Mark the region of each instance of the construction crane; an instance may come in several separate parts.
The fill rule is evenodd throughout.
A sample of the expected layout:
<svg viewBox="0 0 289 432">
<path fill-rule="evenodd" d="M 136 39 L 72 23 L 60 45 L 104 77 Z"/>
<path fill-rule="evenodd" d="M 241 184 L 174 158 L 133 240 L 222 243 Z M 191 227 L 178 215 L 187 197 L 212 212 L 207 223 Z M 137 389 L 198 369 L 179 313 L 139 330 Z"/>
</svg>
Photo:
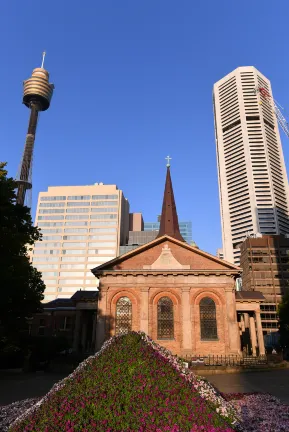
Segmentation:
<svg viewBox="0 0 289 432">
<path fill-rule="evenodd" d="M 284 109 L 277 101 L 272 98 L 270 94 L 266 89 L 262 87 L 258 87 L 255 91 L 259 92 L 262 97 L 268 102 L 276 116 L 278 122 L 280 126 L 288 138 L 289 138 L 289 127 L 288 123 L 281 110 L 285 110 Z"/>
</svg>

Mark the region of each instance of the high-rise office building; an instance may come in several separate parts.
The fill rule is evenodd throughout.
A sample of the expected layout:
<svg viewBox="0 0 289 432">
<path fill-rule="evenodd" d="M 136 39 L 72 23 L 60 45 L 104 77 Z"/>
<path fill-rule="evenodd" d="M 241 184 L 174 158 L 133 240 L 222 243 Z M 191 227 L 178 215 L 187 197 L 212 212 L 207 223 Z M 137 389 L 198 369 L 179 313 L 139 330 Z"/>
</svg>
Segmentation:
<svg viewBox="0 0 289 432">
<path fill-rule="evenodd" d="M 179 222 L 179 226 L 180 232 L 184 240 L 190 245 L 193 240 L 192 239 L 192 223 L 193 222 L 190 221 L 186 222 Z M 144 225 L 144 231 L 156 231 L 156 235 L 157 235 L 160 228 L 160 222 L 158 221 L 156 222 L 145 222 Z"/>
<path fill-rule="evenodd" d="M 235 264 L 240 264 L 240 245 L 248 234 L 255 234 L 260 233 L 270 235 L 289 233 L 288 210 L 288 183 L 276 116 L 273 111 L 272 104 L 272 93 L 270 81 L 254 67 L 239 67 L 216 83 L 213 90 L 214 113 L 220 200 L 223 249 L 224 259 Z"/>
<path fill-rule="evenodd" d="M 260 305 L 261 309 L 261 317 L 263 330 L 269 332 L 278 330 L 278 319 L 277 315 L 278 305 L 282 300 L 283 296 L 289 293 L 289 240 L 288 236 L 270 236 L 264 235 L 262 236 L 248 238 L 241 244 L 241 265 L 243 270 L 242 277 L 242 289 L 248 291 L 261 291 L 267 301 Z"/>
<path fill-rule="evenodd" d="M 45 301 L 53 300 L 58 297 L 69 298 L 79 289 L 83 290 L 96 289 L 96 281 L 90 270 L 95 267 L 112 259 L 119 255 L 119 248 L 121 244 L 126 244 L 128 239 L 129 221 L 129 204 L 122 192 L 114 185 L 105 185 L 101 183 L 87 186 L 75 186 L 49 187 L 47 192 L 40 192 L 38 201 L 36 217 L 36 223 L 41 229 L 43 236 L 41 241 L 36 242 L 32 256 L 33 264 L 42 274 L 46 285 L 45 296 Z"/>
</svg>

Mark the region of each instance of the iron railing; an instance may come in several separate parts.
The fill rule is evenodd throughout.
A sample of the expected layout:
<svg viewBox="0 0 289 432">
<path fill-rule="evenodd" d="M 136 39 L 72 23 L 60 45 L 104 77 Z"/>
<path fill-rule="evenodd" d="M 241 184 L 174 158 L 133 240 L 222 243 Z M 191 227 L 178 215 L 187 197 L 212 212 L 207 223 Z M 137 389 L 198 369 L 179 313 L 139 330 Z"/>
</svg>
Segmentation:
<svg viewBox="0 0 289 432">
<path fill-rule="evenodd" d="M 204 356 L 198 355 L 196 356 L 185 356 L 184 359 L 189 365 L 189 367 L 206 366 L 238 366 L 251 367 L 268 364 L 268 359 L 266 355 L 252 356 L 228 355 L 206 355 Z"/>
</svg>

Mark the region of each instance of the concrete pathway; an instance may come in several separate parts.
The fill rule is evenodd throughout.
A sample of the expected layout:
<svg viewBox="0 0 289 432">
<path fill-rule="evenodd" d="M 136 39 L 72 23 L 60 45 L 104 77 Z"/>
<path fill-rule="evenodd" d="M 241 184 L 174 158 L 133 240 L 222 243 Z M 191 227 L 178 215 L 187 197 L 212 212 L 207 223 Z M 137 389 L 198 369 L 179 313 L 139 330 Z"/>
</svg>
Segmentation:
<svg viewBox="0 0 289 432">
<path fill-rule="evenodd" d="M 51 388 L 55 383 L 59 381 L 67 375 L 52 373 L 39 372 L 26 374 L 16 370 L 7 372 L 0 370 L 0 405 L 5 405 L 28 398 L 39 397 L 44 396 Z"/>
<path fill-rule="evenodd" d="M 222 392 L 227 393 L 261 392 L 265 392 L 270 393 L 289 405 L 289 372 L 288 368 L 283 370 L 265 371 L 231 374 L 223 374 L 209 375 L 201 374 L 205 377 Z"/>
</svg>

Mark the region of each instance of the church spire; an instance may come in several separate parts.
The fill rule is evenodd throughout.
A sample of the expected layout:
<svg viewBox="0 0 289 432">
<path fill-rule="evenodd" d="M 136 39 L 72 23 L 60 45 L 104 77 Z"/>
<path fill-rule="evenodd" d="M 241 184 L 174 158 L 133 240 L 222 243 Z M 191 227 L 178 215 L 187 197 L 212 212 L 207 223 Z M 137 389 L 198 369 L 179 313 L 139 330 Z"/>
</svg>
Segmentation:
<svg viewBox="0 0 289 432">
<path fill-rule="evenodd" d="M 163 202 L 161 218 L 160 223 L 160 227 L 159 232 L 157 238 L 162 236 L 166 234 L 178 240 L 185 242 L 185 241 L 181 235 L 179 228 L 178 218 L 176 208 L 171 178 L 170 171 L 170 160 L 169 155 L 166 159 L 168 160 L 167 167 L 166 181 Z"/>
</svg>

